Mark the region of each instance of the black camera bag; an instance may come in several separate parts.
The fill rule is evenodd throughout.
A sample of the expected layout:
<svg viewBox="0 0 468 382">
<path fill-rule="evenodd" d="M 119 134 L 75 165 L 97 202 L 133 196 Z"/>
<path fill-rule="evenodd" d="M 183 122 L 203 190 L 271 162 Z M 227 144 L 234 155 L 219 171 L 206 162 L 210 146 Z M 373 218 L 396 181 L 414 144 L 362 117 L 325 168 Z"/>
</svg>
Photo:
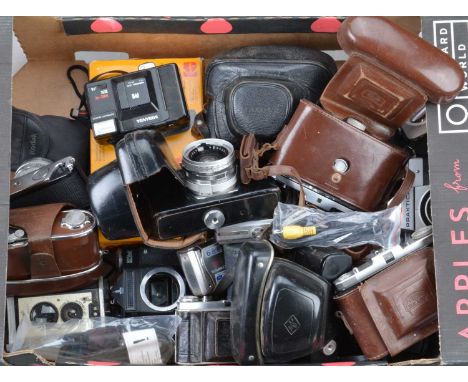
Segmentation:
<svg viewBox="0 0 468 382">
<path fill-rule="evenodd" d="M 24 110 L 13 108 L 12 119 L 11 160 L 11 171 L 15 171 L 24 162 L 34 158 L 40 157 L 49 159 L 55 162 L 67 156 L 72 156 L 75 160 L 76 165 L 83 170 L 85 174 L 89 174 L 90 162 L 89 142 L 90 136 L 90 126 L 81 121 L 59 116 L 40 116 Z"/>
<path fill-rule="evenodd" d="M 238 148 L 243 135 L 252 133 L 264 140 L 272 140 L 290 118 L 300 99 L 307 99 L 313 102 L 317 102 L 323 90 L 336 71 L 335 61 L 328 55 L 315 49 L 290 46 L 252 46 L 235 49 L 215 57 L 206 69 L 206 93 L 209 100 L 207 111 L 207 123 L 210 136 L 227 140 Z"/>
</svg>

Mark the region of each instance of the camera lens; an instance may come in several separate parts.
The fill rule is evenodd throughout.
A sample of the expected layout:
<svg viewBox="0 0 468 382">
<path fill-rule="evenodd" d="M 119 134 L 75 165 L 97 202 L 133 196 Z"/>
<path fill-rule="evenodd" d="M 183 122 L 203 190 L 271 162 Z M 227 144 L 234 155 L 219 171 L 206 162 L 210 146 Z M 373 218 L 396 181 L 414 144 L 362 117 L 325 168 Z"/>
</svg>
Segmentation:
<svg viewBox="0 0 468 382">
<path fill-rule="evenodd" d="M 31 310 L 30 314 L 30 318 L 31 322 L 44 323 L 54 323 L 58 321 L 59 315 L 58 311 L 56 307 L 50 303 L 46 302 L 40 302 L 34 306 Z"/>
<path fill-rule="evenodd" d="M 162 268 L 156 268 L 150 271 L 144 276 L 140 285 L 140 295 L 143 301 L 148 307 L 157 312 L 168 312 L 175 309 L 179 298 L 185 295 L 185 285 L 183 279 L 177 272 L 170 268 L 160 267 Z"/>
<path fill-rule="evenodd" d="M 72 302 L 66 304 L 62 307 L 61 312 L 60 314 L 62 319 L 64 322 L 68 321 L 72 319 L 81 319 L 83 316 L 83 310 L 81 306 L 77 303 Z"/>
<path fill-rule="evenodd" d="M 421 199 L 420 208 L 420 215 L 421 219 L 425 225 L 432 225 L 432 220 L 431 201 L 430 192 L 428 189 L 424 194 Z"/>
<path fill-rule="evenodd" d="M 235 163 L 235 155 L 233 146 L 227 141 L 219 139 L 205 139 L 193 142 L 186 146 L 183 155 L 182 166 L 185 173 L 185 184 L 194 194 L 200 197 L 207 197 L 225 193 L 234 190 L 237 184 L 237 169 Z"/>
</svg>

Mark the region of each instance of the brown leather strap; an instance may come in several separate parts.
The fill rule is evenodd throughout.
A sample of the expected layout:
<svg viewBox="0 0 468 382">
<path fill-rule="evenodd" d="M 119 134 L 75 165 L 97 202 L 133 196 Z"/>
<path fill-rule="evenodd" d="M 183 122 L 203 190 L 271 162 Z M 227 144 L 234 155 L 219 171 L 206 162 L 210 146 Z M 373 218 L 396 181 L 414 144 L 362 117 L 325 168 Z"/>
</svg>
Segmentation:
<svg viewBox="0 0 468 382">
<path fill-rule="evenodd" d="M 157 248 L 174 249 L 181 249 L 191 245 L 197 241 L 205 238 L 206 234 L 205 232 L 193 235 L 183 238 L 167 240 L 157 240 L 149 237 L 148 233 L 146 232 L 144 228 L 137 209 L 130 186 L 126 184 L 125 188 L 127 195 L 127 197 L 134 220 L 140 235 L 146 245 Z"/>
<path fill-rule="evenodd" d="M 256 176 L 255 171 L 257 169 L 259 169 L 258 144 L 254 135 L 250 134 L 243 137 L 240 148 L 239 153 L 240 176 L 242 184 L 249 184 L 252 179 Z M 264 179 L 269 175 L 262 173 L 258 174 L 259 179 Z"/>
<path fill-rule="evenodd" d="M 170 249 L 181 249 L 189 246 L 200 240 L 206 240 L 206 233 L 204 232 L 198 234 L 192 235 L 184 238 L 168 240 L 157 240 L 149 238 L 145 240 L 145 244 L 151 247 Z"/>
<path fill-rule="evenodd" d="M 290 166 L 280 165 L 271 165 L 264 168 L 268 170 L 268 175 L 273 176 L 289 176 L 295 178 L 298 182 L 300 187 L 299 198 L 298 202 L 299 206 L 305 206 L 305 197 L 303 185 L 301 178 L 299 174 L 294 167 Z"/>
<path fill-rule="evenodd" d="M 389 208 L 394 207 L 401 204 L 412 187 L 415 179 L 415 174 L 408 168 L 406 168 L 405 176 L 398 190 L 393 197 L 389 202 L 387 206 Z"/>
<path fill-rule="evenodd" d="M 373 245 L 367 244 L 368 245 L 358 246 L 360 247 L 347 248 L 343 250 L 345 253 L 352 257 L 353 261 L 358 261 L 362 259 L 370 253 L 375 248 Z"/>
<path fill-rule="evenodd" d="M 305 199 L 303 185 L 301 178 L 299 174 L 294 167 L 283 165 L 272 165 L 260 167 L 259 160 L 268 151 L 277 149 L 276 141 L 271 144 L 267 143 L 259 148 L 258 142 L 253 134 L 248 135 L 243 137 L 241 144 L 239 156 L 240 158 L 240 168 L 241 182 L 244 184 L 248 184 L 252 180 L 261 180 L 265 179 L 269 176 L 289 176 L 295 178 L 298 182 L 300 186 L 299 203 L 300 207 L 305 205 Z"/>
<path fill-rule="evenodd" d="M 59 213 L 64 209 L 71 206 L 62 203 L 61 203 L 15 209 L 10 210 L 10 224 L 22 228 L 27 234 L 30 251 L 30 273 L 32 278 L 39 278 L 59 276 L 62 275 L 56 262 L 52 240 L 53 232 L 53 227 Z"/>
<path fill-rule="evenodd" d="M 45 253 L 54 254 L 53 246 L 51 237 L 54 223 L 59 212 L 68 206 L 67 204 L 57 203 L 38 206 L 14 209 L 10 210 L 10 224 L 16 226 L 21 227 L 27 233 L 29 245 L 31 249 L 31 253 Z"/>
</svg>

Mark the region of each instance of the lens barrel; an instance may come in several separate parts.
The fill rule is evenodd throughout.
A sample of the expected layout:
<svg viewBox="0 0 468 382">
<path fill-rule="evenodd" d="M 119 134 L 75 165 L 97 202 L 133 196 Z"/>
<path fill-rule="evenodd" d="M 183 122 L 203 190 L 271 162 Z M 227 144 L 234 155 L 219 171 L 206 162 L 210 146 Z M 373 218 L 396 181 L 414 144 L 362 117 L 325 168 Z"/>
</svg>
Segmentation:
<svg viewBox="0 0 468 382">
<path fill-rule="evenodd" d="M 218 139 L 211 138 L 200 140 L 193 142 L 186 146 L 183 155 L 182 165 L 185 175 L 185 185 L 198 197 L 208 197 L 226 193 L 235 189 L 237 185 L 237 169 L 235 161 L 235 153 L 232 144 L 224 140 Z"/>
</svg>

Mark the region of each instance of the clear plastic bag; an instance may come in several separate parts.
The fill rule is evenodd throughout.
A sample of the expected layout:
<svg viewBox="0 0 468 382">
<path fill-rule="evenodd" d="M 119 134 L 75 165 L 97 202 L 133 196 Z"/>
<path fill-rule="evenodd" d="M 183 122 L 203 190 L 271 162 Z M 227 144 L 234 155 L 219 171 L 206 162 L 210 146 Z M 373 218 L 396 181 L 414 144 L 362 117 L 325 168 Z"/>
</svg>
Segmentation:
<svg viewBox="0 0 468 382">
<path fill-rule="evenodd" d="M 400 239 L 401 223 L 401 207 L 396 207 L 376 212 L 325 212 L 317 209 L 305 207 L 299 207 L 295 205 L 279 203 L 274 212 L 272 231 L 270 238 L 272 242 L 280 247 L 289 249 L 308 246 L 317 247 L 342 249 L 371 244 L 385 248 L 389 248 L 398 244 Z"/>
<path fill-rule="evenodd" d="M 49 360 L 61 364 L 119 364 L 158 365 L 167 364 L 172 358 L 174 354 L 174 336 L 181 319 L 174 315 L 163 315 L 159 316 L 136 317 L 120 319 L 110 317 L 90 319 L 71 320 L 64 323 L 33 323 L 29 320 L 22 320 L 18 328 L 11 351 L 33 349 L 36 353 Z"/>
</svg>

